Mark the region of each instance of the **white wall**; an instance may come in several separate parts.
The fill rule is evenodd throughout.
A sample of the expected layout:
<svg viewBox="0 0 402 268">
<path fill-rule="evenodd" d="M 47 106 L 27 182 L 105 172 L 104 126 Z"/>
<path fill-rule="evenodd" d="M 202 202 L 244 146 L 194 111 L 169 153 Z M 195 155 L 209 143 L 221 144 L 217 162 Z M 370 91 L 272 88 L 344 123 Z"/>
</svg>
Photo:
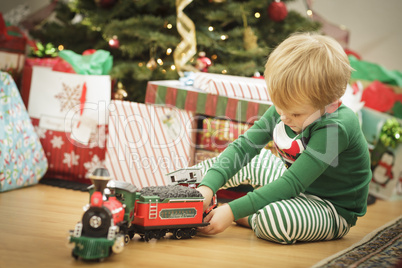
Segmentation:
<svg viewBox="0 0 402 268">
<path fill-rule="evenodd" d="M 350 32 L 349 48 L 359 54 L 364 60 L 379 64 L 390 70 L 397 70 L 402 71 L 402 18 L 401 14 L 402 10 L 402 0 L 313 0 L 313 4 L 312 8 L 323 17 L 332 23 L 346 26 Z M 0 0 L 0 12 L 4 13 L 21 4 L 28 4 L 32 12 L 36 11 L 42 7 L 50 3 L 50 0 Z M 288 5 L 288 9 L 292 9 L 304 14 L 306 13 L 305 0 L 296 0 Z"/>
<path fill-rule="evenodd" d="M 346 26 L 350 30 L 349 48 L 359 54 L 363 60 L 383 65 L 386 69 L 402 71 L 402 18 L 401 14 L 402 10 L 402 0 L 397 0 L 314 0 L 312 8 L 314 11 L 334 24 Z M 293 9 L 305 14 L 306 8 L 304 4 L 304 0 L 296 0 L 288 5 L 288 9 Z"/>
</svg>

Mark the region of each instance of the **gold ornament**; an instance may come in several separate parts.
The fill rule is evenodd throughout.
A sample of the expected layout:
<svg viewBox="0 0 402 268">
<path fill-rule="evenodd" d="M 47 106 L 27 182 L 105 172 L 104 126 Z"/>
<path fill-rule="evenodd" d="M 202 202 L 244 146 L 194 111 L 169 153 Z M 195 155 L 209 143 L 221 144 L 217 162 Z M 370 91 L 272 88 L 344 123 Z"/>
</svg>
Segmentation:
<svg viewBox="0 0 402 268">
<path fill-rule="evenodd" d="M 196 37 L 195 26 L 192 20 L 183 12 L 184 8 L 192 2 L 192 0 L 176 0 L 177 20 L 177 29 L 183 40 L 178 44 L 173 54 L 174 61 L 178 72 L 180 76 L 184 76 L 183 71 L 198 71 L 192 65 L 186 64 L 196 53 Z"/>
<path fill-rule="evenodd" d="M 246 14 L 242 8 L 243 13 L 242 14 L 243 24 L 245 29 L 243 35 L 243 45 L 246 51 L 251 50 L 252 50 L 257 48 L 258 46 L 257 42 L 258 38 L 250 26 L 248 26 Z"/>
<path fill-rule="evenodd" d="M 258 47 L 257 41 L 258 39 L 257 37 L 250 26 L 249 26 L 245 28 L 245 29 L 243 37 L 244 45 L 245 50 L 252 50 Z"/>
<path fill-rule="evenodd" d="M 157 67 L 157 63 L 154 58 L 151 58 L 146 65 L 146 67 L 152 71 L 156 69 Z"/>
<path fill-rule="evenodd" d="M 117 86 L 118 88 L 114 95 L 114 98 L 117 100 L 122 100 L 126 98 L 127 98 L 128 95 L 122 83 L 120 82 L 119 81 Z"/>
</svg>

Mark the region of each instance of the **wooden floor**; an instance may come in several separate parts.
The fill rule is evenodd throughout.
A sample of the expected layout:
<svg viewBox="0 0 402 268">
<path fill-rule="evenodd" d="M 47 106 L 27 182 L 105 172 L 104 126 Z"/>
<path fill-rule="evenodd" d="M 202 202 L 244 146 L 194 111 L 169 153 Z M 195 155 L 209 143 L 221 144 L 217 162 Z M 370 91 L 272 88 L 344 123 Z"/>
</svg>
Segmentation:
<svg viewBox="0 0 402 268">
<path fill-rule="evenodd" d="M 126 247 L 122 253 L 114 255 L 101 263 L 91 263 L 74 260 L 71 256 L 71 251 L 67 243 L 68 230 L 73 229 L 76 223 L 81 217 L 83 212 L 82 207 L 89 200 L 86 193 L 38 184 L 34 186 L 8 192 L 0 193 L 0 267 L 12 268 L 17 267 L 102 267 L 156 267 L 160 268 L 171 267 L 309 267 L 319 261 L 346 248 L 359 241 L 367 234 L 402 214 L 402 201 L 387 202 L 379 200 L 374 204 L 369 206 L 367 215 L 358 220 L 357 226 L 353 227 L 348 235 L 341 240 L 324 242 L 308 243 L 300 243 L 293 245 L 281 245 L 264 241 L 255 237 L 251 230 L 234 225 L 221 234 L 214 236 L 203 236 L 199 235 L 192 239 L 186 240 L 176 240 L 165 238 L 157 241 L 143 242 L 136 236 Z"/>
</svg>

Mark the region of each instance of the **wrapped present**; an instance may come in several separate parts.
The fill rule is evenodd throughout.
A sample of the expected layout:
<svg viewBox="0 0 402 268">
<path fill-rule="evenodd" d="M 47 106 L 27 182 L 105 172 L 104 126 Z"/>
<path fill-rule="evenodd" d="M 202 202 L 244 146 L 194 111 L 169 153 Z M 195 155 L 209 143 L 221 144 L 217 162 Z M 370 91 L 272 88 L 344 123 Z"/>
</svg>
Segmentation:
<svg viewBox="0 0 402 268">
<path fill-rule="evenodd" d="M 222 152 L 229 144 L 235 140 L 242 134 L 251 127 L 251 124 L 235 122 L 236 121 L 227 120 L 212 118 L 205 118 L 203 121 L 203 129 L 197 135 L 197 148 L 217 152 Z"/>
<path fill-rule="evenodd" d="M 58 57 L 30 57 L 25 60 L 21 84 L 21 95 L 25 105 L 28 109 L 32 75 L 33 66 L 39 66 L 51 68 L 54 71 L 58 71 L 68 73 L 72 73 L 94 75 L 107 75 L 111 69 L 113 63 L 113 59 L 109 52 L 102 50 L 87 50 L 91 52 L 85 52 L 81 55 L 69 50 L 63 50 L 58 53 Z"/>
<path fill-rule="evenodd" d="M 38 137 L 34 130 L 27 112 L 20 96 L 19 92 L 15 83 L 9 74 L 4 72 L 0 72 L 0 166 L 0 192 L 6 191 L 36 184 L 43 176 L 47 170 L 48 164 L 45 154 Z"/>
<path fill-rule="evenodd" d="M 351 77 L 352 80 L 358 80 L 373 81 L 377 80 L 383 83 L 395 86 L 402 87 L 402 72 L 395 70 L 388 70 L 384 67 L 380 65 L 373 63 L 365 61 L 360 60 L 353 56 L 349 56 L 349 60 L 351 65 L 351 67 L 356 70 L 352 72 Z"/>
<path fill-rule="evenodd" d="M 20 81 L 20 76 L 23 69 L 26 52 L 26 48 L 28 41 L 26 36 L 18 27 L 14 26 L 7 26 L 0 12 L 0 70 L 10 73 L 17 84 L 18 85 Z"/>
<path fill-rule="evenodd" d="M 151 104 L 157 104 L 174 107 L 199 114 L 215 117 L 221 117 L 242 122 L 252 123 L 260 118 L 272 104 L 270 101 L 261 101 L 231 97 L 209 93 L 191 86 L 186 86 L 175 80 L 168 80 L 164 81 L 154 81 L 148 82 L 146 94 L 145 102 Z"/>
<path fill-rule="evenodd" d="M 200 72 L 195 74 L 193 86 L 206 92 L 214 94 L 223 96 L 262 101 L 270 101 L 265 80 L 261 79 L 227 75 L 207 73 Z"/>
<path fill-rule="evenodd" d="M 390 115 L 367 108 L 362 108 L 362 130 L 370 146 L 372 176 L 372 180 L 370 183 L 370 193 L 375 196 L 383 199 L 390 200 L 402 199 L 402 121 Z"/>
<path fill-rule="evenodd" d="M 381 82 L 376 80 L 368 85 L 364 90 L 362 96 L 362 100 L 365 104 L 365 108 L 366 107 L 382 112 L 391 113 L 396 113 L 394 114 L 402 119 L 402 115 L 398 113 L 398 109 L 394 109 L 394 106 L 398 107 L 402 102 L 402 89 L 399 90 L 399 94 L 396 87 L 391 87 Z"/>
<path fill-rule="evenodd" d="M 24 64 L 23 72 L 22 73 L 21 88 L 20 90 L 22 99 L 27 109 L 29 109 L 28 104 L 30 93 L 32 77 L 33 67 L 38 66 L 46 67 L 51 69 L 54 66 L 59 62 L 59 60 L 56 56 L 56 58 L 26 58 Z"/>
<path fill-rule="evenodd" d="M 150 186 L 167 185 L 171 181 L 164 175 L 176 170 L 194 165 L 194 155 L 195 133 L 196 121 L 192 112 L 178 109 L 155 105 L 150 105 L 124 101 L 120 101 L 114 100 L 111 104 L 109 116 L 109 133 L 107 145 L 106 161 L 106 165 L 112 176 L 115 180 L 124 181 L 134 184 L 139 188 Z"/>
<path fill-rule="evenodd" d="M 32 66 L 32 77 L 29 90 L 28 111 L 47 156 L 49 164 L 49 169 L 45 176 L 51 178 L 90 183 L 88 177 L 96 167 L 104 164 L 106 149 L 107 124 L 107 109 L 110 103 L 111 95 L 111 81 L 109 75 L 84 75 L 60 72 L 47 67 L 39 66 Z"/>
</svg>

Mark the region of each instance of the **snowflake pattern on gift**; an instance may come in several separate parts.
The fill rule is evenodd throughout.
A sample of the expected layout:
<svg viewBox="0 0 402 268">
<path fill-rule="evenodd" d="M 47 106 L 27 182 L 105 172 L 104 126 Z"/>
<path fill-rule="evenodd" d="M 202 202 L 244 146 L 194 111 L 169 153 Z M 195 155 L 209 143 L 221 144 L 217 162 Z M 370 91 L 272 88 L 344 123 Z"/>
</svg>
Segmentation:
<svg viewBox="0 0 402 268">
<path fill-rule="evenodd" d="M 105 148 L 106 144 L 107 135 L 106 134 L 107 129 L 105 125 L 101 125 L 99 126 L 98 126 L 95 132 L 91 132 L 89 147 L 89 148 L 93 148 L 97 147 L 101 148 Z"/>
<path fill-rule="evenodd" d="M 42 128 L 38 126 L 34 126 L 34 129 L 37 135 L 40 139 L 45 139 L 46 137 L 46 129 Z"/>
<path fill-rule="evenodd" d="M 103 166 L 105 165 L 105 161 L 104 160 L 100 160 L 100 158 L 95 154 L 92 158 L 90 162 L 83 163 L 86 170 L 85 178 L 89 178 L 89 177 L 93 172 L 95 169 L 101 166 Z"/>
<path fill-rule="evenodd" d="M 63 147 L 61 146 L 65 143 L 64 142 L 61 136 L 53 136 L 53 139 L 50 141 L 54 149 L 55 148 L 59 148 L 59 149 Z"/>
<path fill-rule="evenodd" d="M 54 97 L 60 101 L 60 112 L 64 112 L 69 110 L 77 105 L 79 105 L 81 96 L 82 89 L 80 85 L 73 86 L 71 87 L 63 83 L 62 86 L 63 88 L 61 92 L 56 95 Z"/>
<path fill-rule="evenodd" d="M 64 153 L 64 158 L 62 162 L 68 166 L 70 169 L 72 166 L 76 166 L 80 163 L 78 161 L 80 156 L 75 154 L 75 152 L 73 151 L 70 153 Z"/>
</svg>

